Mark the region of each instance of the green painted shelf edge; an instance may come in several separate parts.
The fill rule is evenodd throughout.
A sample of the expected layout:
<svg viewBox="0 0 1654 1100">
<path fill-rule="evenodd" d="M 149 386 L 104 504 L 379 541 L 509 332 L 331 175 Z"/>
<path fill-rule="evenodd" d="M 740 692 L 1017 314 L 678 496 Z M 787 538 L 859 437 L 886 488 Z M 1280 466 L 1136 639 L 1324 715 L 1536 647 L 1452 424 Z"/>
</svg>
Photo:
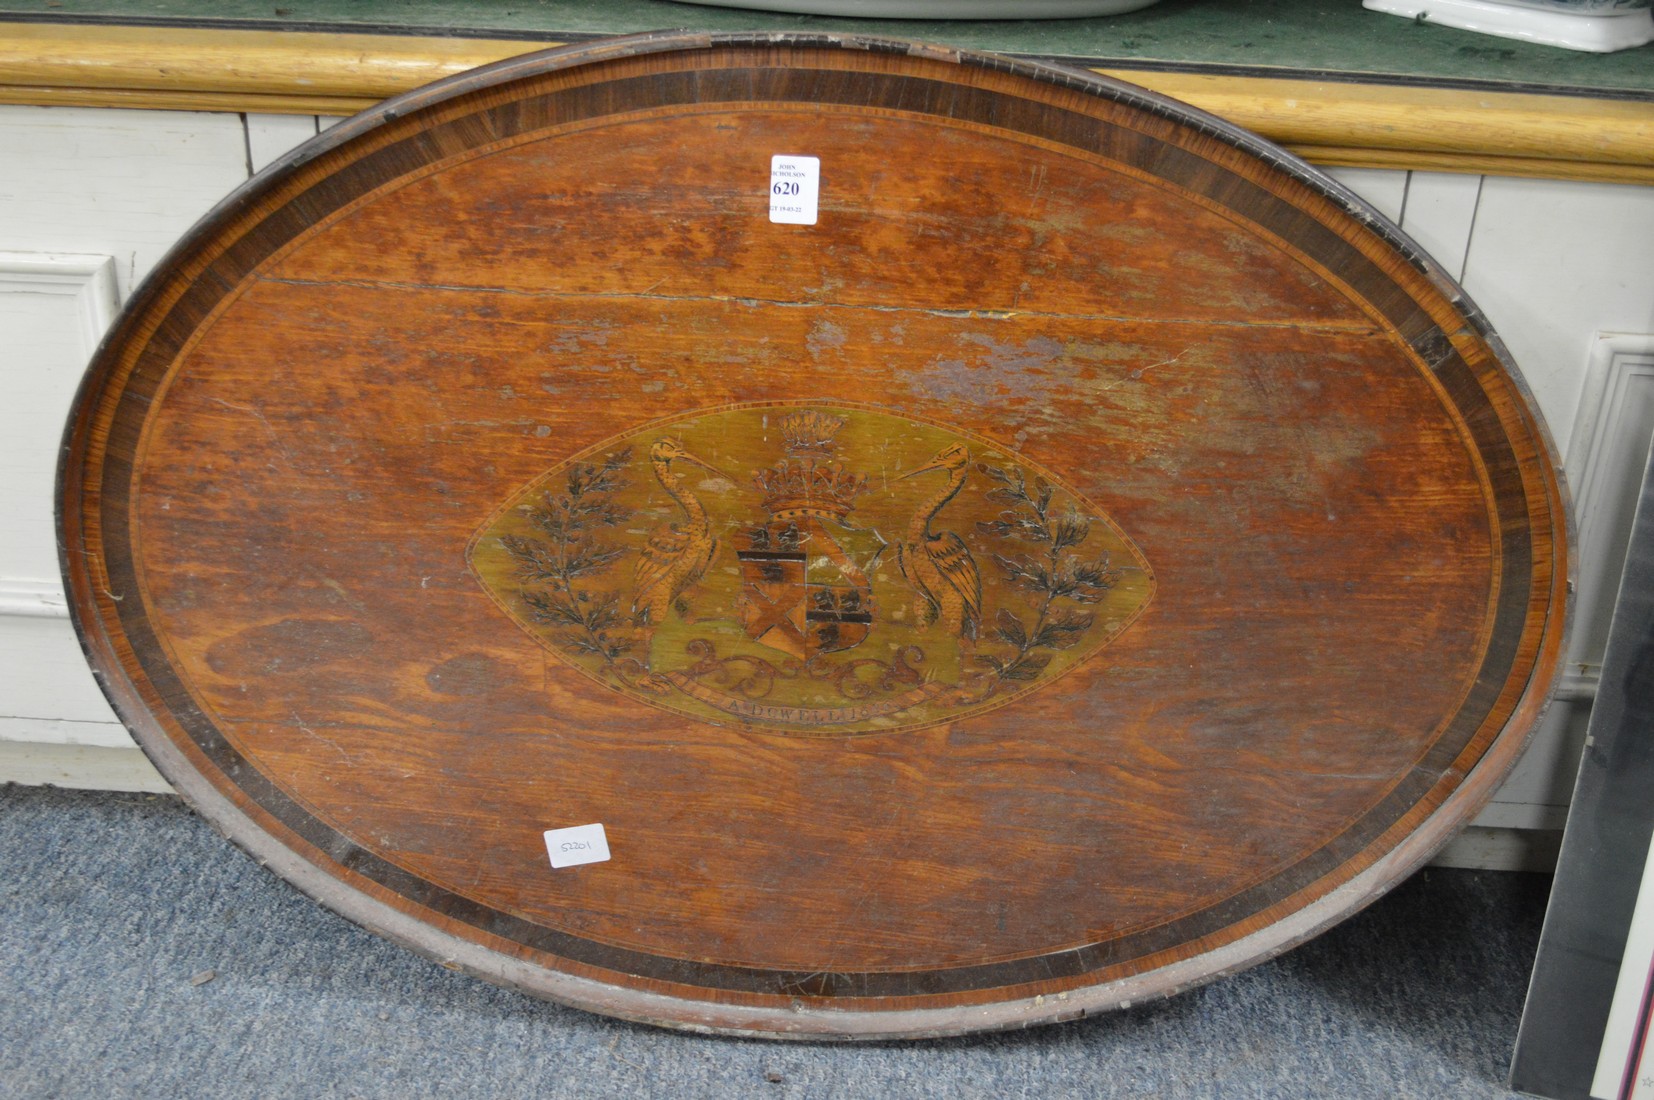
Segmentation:
<svg viewBox="0 0 1654 1100">
<path fill-rule="evenodd" d="M 402 34 L 560 41 L 661 30 L 725 31 L 746 30 L 874 34 L 1023 56 L 1073 61 L 1096 67 L 1168 69 L 1261 76 L 1294 76 L 1654 100 L 1654 44 L 1609 55 L 1587 54 L 1481 35 L 1365 11 L 1357 0 L 1168 0 L 1139 12 L 1104 18 L 1039 21 L 932 21 L 844 19 L 704 7 L 661 0 L 190 0 L 0 0 L 0 37 L 5 21 Z"/>
</svg>

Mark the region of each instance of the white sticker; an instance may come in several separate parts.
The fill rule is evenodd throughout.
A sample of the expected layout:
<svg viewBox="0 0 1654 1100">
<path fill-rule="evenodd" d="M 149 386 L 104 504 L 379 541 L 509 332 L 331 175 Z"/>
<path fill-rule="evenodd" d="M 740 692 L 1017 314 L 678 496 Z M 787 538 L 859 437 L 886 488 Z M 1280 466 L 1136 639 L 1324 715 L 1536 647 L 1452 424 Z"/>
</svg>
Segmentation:
<svg viewBox="0 0 1654 1100">
<path fill-rule="evenodd" d="M 769 220 L 773 223 L 811 225 L 817 222 L 820 164 L 819 158 L 810 156 L 774 155 L 771 161 Z"/>
<path fill-rule="evenodd" d="M 610 853 L 603 825 L 599 823 L 544 831 L 544 836 L 552 867 L 557 869 L 610 860 Z"/>
</svg>

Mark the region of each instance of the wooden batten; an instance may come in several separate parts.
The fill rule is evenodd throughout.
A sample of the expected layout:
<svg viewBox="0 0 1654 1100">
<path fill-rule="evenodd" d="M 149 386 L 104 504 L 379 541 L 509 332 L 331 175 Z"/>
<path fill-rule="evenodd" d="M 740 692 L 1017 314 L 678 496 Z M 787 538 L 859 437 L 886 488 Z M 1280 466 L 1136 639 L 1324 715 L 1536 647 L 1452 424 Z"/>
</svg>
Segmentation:
<svg viewBox="0 0 1654 1100">
<path fill-rule="evenodd" d="M 1169 95 L 1267 137 L 1322 165 L 1467 172 L 1632 183 L 1654 183 L 1654 102 L 1332 81 L 1097 68 L 1099 72 Z M 10 25 L 0 43 L 0 102 L 15 104 L 346 115 L 439 78 L 560 43 L 554 41 L 142 27 L 104 27 L 22 23 Z"/>
<path fill-rule="evenodd" d="M 1193 105 L 1286 146 L 1314 163 L 1355 167 L 1400 168 L 1631 182 L 1654 182 L 1654 104 L 1636 101 L 1290 79 L 1214 76 L 1098 69 L 1101 73 L 1138 84 Z"/>
</svg>

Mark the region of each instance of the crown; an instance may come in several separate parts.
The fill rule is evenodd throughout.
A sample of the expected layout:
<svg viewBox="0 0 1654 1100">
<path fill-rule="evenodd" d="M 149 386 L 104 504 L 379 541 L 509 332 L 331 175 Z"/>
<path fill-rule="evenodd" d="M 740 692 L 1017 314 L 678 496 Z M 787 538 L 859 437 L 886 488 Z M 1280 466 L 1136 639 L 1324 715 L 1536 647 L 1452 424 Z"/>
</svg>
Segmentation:
<svg viewBox="0 0 1654 1100">
<path fill-rule="evenodd" d="M 787 451 L 791 454 L 829 454 L 833 447 L 833 438 L 845 423 L 842 419 L 817 411 L 811 410 L 787 415 L 781 422 L 781 431 Z"/>
<path fill-rule="evenodd" d="M 846 471 L 840 463 L 819 463 L 812 458 L 804 459 L 789 458 L 754 474 L 754 481 L 764 494 L 764 506 L 774 519 L 794 519 L 809 515 L 843 518 L 852 509 L 854 498 L 865 489 L 866 478 Z"/>
</svg>

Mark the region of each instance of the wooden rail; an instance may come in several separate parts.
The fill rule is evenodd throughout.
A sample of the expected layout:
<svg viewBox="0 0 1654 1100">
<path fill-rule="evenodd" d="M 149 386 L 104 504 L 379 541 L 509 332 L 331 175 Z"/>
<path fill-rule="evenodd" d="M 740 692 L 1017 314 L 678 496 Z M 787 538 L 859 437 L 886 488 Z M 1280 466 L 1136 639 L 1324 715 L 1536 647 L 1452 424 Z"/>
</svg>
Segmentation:
<svg viewBox="0 0 1654 1100">
<path fill-rule="evenodd" d="M 1450 89 L 1341 81 L 1098 69 L 1217 114 L 1322 165 L 1413 169 L 1654 184 L 1654 102 L 1591 97 Z M 15 104 L 346 115 L 441 77 L 559 43 L 498 39 L 17 23 L 0 33 L 0 102 Z"/>
</svg>

